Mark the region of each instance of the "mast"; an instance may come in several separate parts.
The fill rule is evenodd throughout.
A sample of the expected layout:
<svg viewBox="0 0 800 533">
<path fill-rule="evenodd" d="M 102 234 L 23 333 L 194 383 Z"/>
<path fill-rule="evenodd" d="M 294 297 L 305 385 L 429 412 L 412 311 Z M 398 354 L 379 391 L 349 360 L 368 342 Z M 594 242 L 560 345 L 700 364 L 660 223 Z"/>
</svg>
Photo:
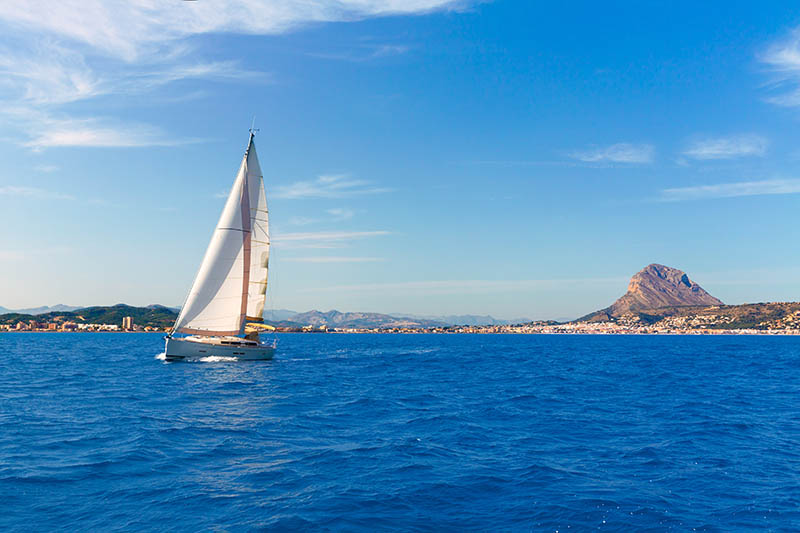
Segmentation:
<svg viewBox="0 0 800 533">
<path fill-rule="evenodd" d="M 250 278 L 251 256 L 251 232 L 250 194 L 248 161 L 250 150 L 253 144 L 254 133 L 251 127 L 247 148 L 244 155 L 243 166 L 245 170 L 243 178 L 244 178 L 241 194 L 241 202 L 243 261 L 242 290 L 241 300 L 239 334 L 244 334 L 246 319 L 246 315 L 248 304 L 248 297 Z"/>
<path fill-rule="evenodd" d="M 263 184 L 253 142 L 255 130 L 251 128 L 247 147 L 234 183 L 194 281 L 170 335 L 176 332 L 212 336 L 235 335 L 243 333 L 250 300 L 252 260 L 251 255 L 253 215 L 251 211 L 251 203 L 258 205 L 263 197 Z M 266 209 L 264 200 L 264 222 L 266 223 Z M 266 278 L 266 263 L 264 263 L 264 274 Z M 266 244 L 268 253 L 268 238 Z"/>
<path fill-rule="evenodd" d="M 249 282 L 245 320 L 251 322 L 262 322 L 267 286 L 270 239 L 269 234 L 268 209 L 261 170 L 254 142 L 254 136 L 258 129 L 251 127 L 250 134 L 250 140 L 246 154 L 248 171 L 248 182 L 250 201 L 249 209 L 250 217 L 250 257 Z"/>
</svg>

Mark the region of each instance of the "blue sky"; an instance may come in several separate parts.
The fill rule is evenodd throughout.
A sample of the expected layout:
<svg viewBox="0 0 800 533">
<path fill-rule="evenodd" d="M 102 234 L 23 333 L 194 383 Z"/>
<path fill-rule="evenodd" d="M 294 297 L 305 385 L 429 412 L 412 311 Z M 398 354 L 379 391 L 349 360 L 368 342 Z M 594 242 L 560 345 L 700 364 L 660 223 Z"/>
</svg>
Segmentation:
<svg viewBox="0 0 800 533">
<path fill-rule="evenodd" d="M 517 1 L 398 0 L 170 2 L 155 8 L 142 1 L 60 1 L 45 9 L 10 0 L 0 5 L 0 305 L 11 308 L 50 304 L 181 304 L 188 289 L 237 168 L 254 114 L 261 131 L 256 140 L 266 183 L 274 245 L 268 308 L 329 309 L 423 314 L 488 313 L 501 317 L 574 317 L 605 306 L 624 292 L 628 277 L 652 261 L 678 267 L 726 303 L 800 300 L 800 249 L 797 245 L 800 139 L 800 9 L 793 3 L 683 2 L 560 5 Z"/>
</svg>

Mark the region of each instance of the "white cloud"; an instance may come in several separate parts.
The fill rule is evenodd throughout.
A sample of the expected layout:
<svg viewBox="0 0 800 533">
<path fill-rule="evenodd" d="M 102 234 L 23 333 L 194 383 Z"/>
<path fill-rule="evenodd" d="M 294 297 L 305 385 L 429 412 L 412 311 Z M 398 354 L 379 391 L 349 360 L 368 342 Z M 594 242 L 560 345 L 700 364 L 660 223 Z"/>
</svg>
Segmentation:
<svg viewBox="0 0 800 533">
<path fill-rule="evenodd" d="M 758 135 L 752 134 L 734 136 L 702 139 L 694 142 L 683 154 L 688 157 L 699 160 L 709 160 L 730 159 L 748 156 L 763 156 L 766 152 L 769 143 L 767 139 Z"/>
<path fill-rule="evenodd" d="M 0 118 L 5 117 L 7 122 L 20 131 L 28 130 L 28 139 L 19 143 L 36 151 L 49 147 L 117 147 L 174 146 L 201 141 L 193 138 L 172 138 L 157 127 L 146 124 L 131 122 L 125 122 L 104 117 L 84 118 L 70 118 L 62 114 L 47 113 L 47 106 L 37 106 L 14 105 L 0 109 Z"/>
<path fill-rule="evenodd" d="M 339 221 L 351 219 L 355 215 L 354 211 L 346 208 L 333 208 L 327 210 L 327 213 L 333 217 L 333 219 Z"/>
<path fill-rule="evenodd" d="M 374 186 L 369 181 L 354 179 L 346 174 L 338 174 L 334 175 L 323 175 L 312 181 L 302 181 L 287 185 L 274 188 L 271 196 L 275 198 L 293 199 L 314 198 L 341 198 L 355 196 L 390 192 L 392 189 Z"/>
<path fill-rule="evenodd" d="M 775 94 L 767 98 L 768 102 L 778 105 L 790 107 L 800 106 L 800 28 L 796 28 L 787 38 L 772 44 L 759 58 L 767 67 L 772 75 L 770 87 Z"/>
<path fill-rule="evenodd" d="M 164 143 L 140 131 L 110 136 L 107 130 L 42 134 L 46 124 L 36 120 L 15 120 L 22 113 L 52 120 L 110 122 L 96 117 L 74 115 L 63 106 L 69 103 L 142 92 L 182 79 L 270 81 L 268 74 L 243 70 L 235 60 L 206 61 L 200 58 L 193 41 L 198 36 L 213 33 L 276 35 L 313 23 L 356 20 L 380 16 L 421 14 L 436 10 L 459 9 L 468 0 L 229 0 L 192 2 L 140 0 L 61 0 L 57 2 L 38 0 L 4 0 L 0 5 L 0 97 L 5 101 L 0 116 L 23 135 L 20 143 L 39 148 L 50 146 L 142 146 Z M 403 52 L 398 45 L 382 45 L 372 51 L 374 57 Z M 133 129 L 147 129 L 143 124 Z"/>
<path fill-rule="evenodd" d="M 24 46 L 0 49 L 0 72 L 3 76 L 5 85 L 10 96 L 16 95 L 24 101 L 36 105 L 62 104 L 90 98 L 106 92 L 107 88 L 103 88 L 103 83 L 87 64 L 82 54 L 66 48 L 49 39 L 28 50 Z"/>
<path fill-rule="evenodd" d="M 194 35 L 214 33 L 263 34 L 279 34 L 310 23 L 342 21 L 351 21 L 378 16 L 419 14 L 441 9 L 457 9 L 466 3 L 459 0 L 234 0 L 211 2 L 154 2 L 150 0 L 64 0 L 46 3 L 28 0 L 4 0 L 0 5 L 0 19 L 32 31 L 46 32 L 88 47 L 99 53 L 129 61 L 157 52 L 165 44 Z"/>
<path fill-rule="evenodd" d="M 337 256 L 315 256 L 311 257 L 297 257 L 283 258 L 283 260 L 291 262 L 318 263 L 349 263 L 372 262 L 379 262 L 384 260 L 383 258 L 373 257 L 359 257 Z"/>
<path fill-rule="evenodd" d="M 25 186 L 19 186 L 9 185 L 7 186 L 0 186 L 0 196 L 37 198 L 46 199 L 75 200 L 75 197 L 71 195 L 45 189 Z"/>
<path fill-rule="evenodd" d="M 133 147 L 156 146 L 174 146 L 197 141 L 192 139 L 171 139 L 159 129 L 152 126 L 141 124 L 121 124 L 115 127 L 106 122 L 95 119 L 77 120 L 56 120 L 48 119 L 43 122 L 51 125 L 32 135 L 31 139 L 25 142 L 25 146 L 36 149 L 48 147 Z"/>
<path fill-rule="evenodd" d="M 737 197 L 748 196 L 793 194 L 800 193 L 800 179 L 793 179 L 781 180 L 774 180 L 728 183 L 678 188 L 665 189 L 661 191 L 661 199 L 665 201 L 678 201 Z"/>
<path fill-rule="evenodd" d="M 630 164 L 643 163 L 649 163 L 653 160 L 655 151 L 653 145 L 645 144 L 619 143 L 605 147 L 595 148 L 583 151 L 572 152 L 569 156 L 575 159 L 586 162 L 599 163 L 626 163 Z"/>
</svg>

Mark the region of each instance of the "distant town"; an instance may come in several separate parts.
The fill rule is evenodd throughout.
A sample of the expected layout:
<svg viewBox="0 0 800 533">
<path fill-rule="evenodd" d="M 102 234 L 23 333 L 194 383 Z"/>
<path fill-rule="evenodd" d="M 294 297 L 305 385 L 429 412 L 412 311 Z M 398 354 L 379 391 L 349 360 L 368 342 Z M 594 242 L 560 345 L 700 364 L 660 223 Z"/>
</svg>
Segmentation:
<svg viewBox="0 0 800 533">
<path fill-rule="evenodd" d="M 428 318 L 337 311 L 296 313 L 285 310 L 279 318 L 276 311 L 264 323 L 248 324 L 246 332 L 354 333 L 521 334 L 675 334 L 708 335 L 730 334 L 743 335 L 800 335 L 800 302 L 775 302 L 733 305 L 727 305 L 704 290 L 682 271 L 659 264 L 650 264 L 632 277 L 626 293 L 610 306 L 572 321 L 530 321 L 524 318 L 517 323 L 500 322 L 490 316 L 460 315 L 450 317 Z M 59 306 L 26 310 L 40 314 L 26 314 L 23 310 L 0 314 L 0 331 L 77 332 L 164 332 L 171 328 L 177 316 L 177 309 L 159 305 L 140 307 L 119 304 L 114 306 L 78 308 Z"/>
<path fill-rule="evenodd" d="M 311 324 L 275 326 L 267 324 L 250 324 L 247 329 L 267 333 L 271 332 L 294 333 L 348 333 L 359 334 L 370 333 L 393 334 L 599 334 L 607 335 L 622 334 L 651 335 L 655 334 L 688 335 L 800 335 L 800 309 L 775 319 L 762 320 L 749 327 L 737 327 L 736 316 L 709 312 L 720 311 L 720 307 L 710 307 L 702 310 L 706 313 L 692 313 L 682 316 L 665 317 L 653 323 L 647 323 L 640 316 L 629 314 L 608 321 L 577 321 L 561 323 L 550 321 L 538 321 L 521 324 L 455 326 L 341 327 Z M 33 319 L 12 324 L 0 324 L 0 331 L 13 332 L 167 332 L 171 326 L 137 325 L 132 316 L 124 316 L 120 324 L 98 323 L 80 323 L 72 321 L 40 321 Z M 760 305 L 794 305 L 800 308 L 800 304 L 755 304 Z"/>
<path fill-rule="evenodd" d="M 793 315 L 791 319 L 781 324 L 761 324 L 756 328 L 721 328 L 714 324 L 705 322 L 704 317 L 700 316 L 690 318 L 682 317 L 678 319 L 651 325 L 641 323 L 636 316 L 623 317 L 617 321 L 599 322 L 569 322 L 565 323 L 537 322 L 515 325 L 471 326 L 459 326 L 416 328 L 329 328 L 322 326 L 307 326 L 301 329 L 306 332 L 323 331 L 338 333 L 414 333 L 499 334 L 556 334 L 651 335 L 655 334 L 670 335 L 800 335 L 800 311 Z"/>
<path fill-rule="evenodd" d="M 141 326 L 134 323 L 133 317 L 127 316 L 122 319 L 121 324 L 116 324 L 80 323 L 71 321 L 51 322 L 40 321 L 33 319 L 25 321 L 18 321 L 14 324 L 0 324 L 0 331 L 33 332 L 151 332 L 164 331 L 164 328 L 149 326 Z"/>
</svg>

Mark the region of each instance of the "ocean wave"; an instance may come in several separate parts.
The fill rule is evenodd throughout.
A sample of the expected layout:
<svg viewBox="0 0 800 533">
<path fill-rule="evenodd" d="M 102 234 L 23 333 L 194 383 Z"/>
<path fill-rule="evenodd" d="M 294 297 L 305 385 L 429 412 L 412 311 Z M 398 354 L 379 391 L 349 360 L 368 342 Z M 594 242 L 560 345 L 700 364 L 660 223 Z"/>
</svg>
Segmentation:
<svg viewBox="0 0 800 533">
<path fill-rule="evenodd" d="M 800 375 L 800 339 L 742 338 L 736 348 L 709 338 L 656 338 L 482 336 L 479 347 L 471 336 L 282 335 L 276 364 L 229 364 L 236 357 L 204 357 L 195 365 L 164 365 L 162 335 L 79 334 L 73 335 L 34 334 L 0 336 L 0 494 L 14 513 L 0 513 L 0 531 L 45 530 L 243 530 L 280 529 L 368 531 L 381 530 L 730 530 L 793 530 L 799 527 L 800 403 L 795 401 Z M 751 373 L 754 360 L 764 371 Z"/>
</svg>

